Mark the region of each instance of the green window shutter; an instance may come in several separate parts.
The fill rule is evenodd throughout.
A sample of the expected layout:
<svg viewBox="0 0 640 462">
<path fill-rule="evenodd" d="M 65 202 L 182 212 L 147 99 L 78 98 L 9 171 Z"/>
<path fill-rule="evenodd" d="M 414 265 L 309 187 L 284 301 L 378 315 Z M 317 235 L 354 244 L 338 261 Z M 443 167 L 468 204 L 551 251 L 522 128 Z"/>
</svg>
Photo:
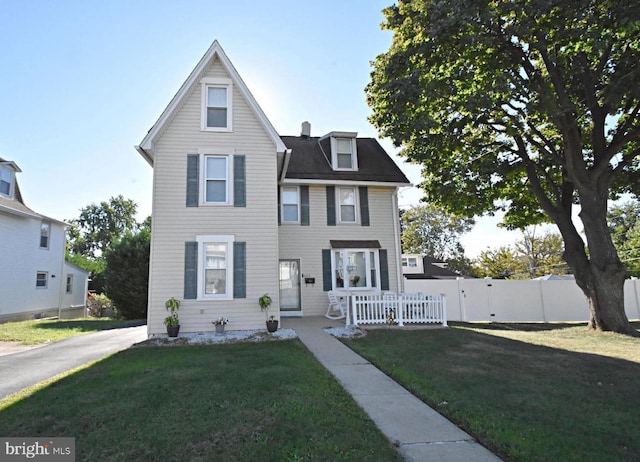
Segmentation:
<svg viewBox="0 0 640 462">
<path fill-rule="evenodd" d="M 336 226 L 336 207 L 335 186 L 327 186 L 326 189 L 327 213 L 327 226 Z"/>
<path fill-rule="evenodd" d="M 185 242 L 184 274 L 184 299 L 197 299 L 197 262 L 198 242 Z"/>
<path fill-rule="evenodd" d="M 186 207 L 198 207 L 199 203 L 199 154 L 187 154 L 187 173 L 186 196 Z"/>
<path fill-rule="evenodd" d="M 246 242 L 234 242 L 233 247 L 233 263 L 234 267 L 233 294 L 233 298 L 246 298 Z"/>
<path fill-rule="evenodd" d="M 361 226 L 370 226 L 370 221 L 368 199 L 368 187 L 364 186 L 359 187 L 359 191 L 361 222 Z"/>
<path fill-rule="evenodd" d="M 381 284 L 381 290 L 388 291 L 390 287 L 389 280 L 388 258 L 387 249 L 380 249 L 379 252 L 380 274 Z"/>
<path fill-rule="evenodd" d="M 233 157 L 234 167 L 234 207 L 246 207 L 246 188 L 245 155 L 236 155 Z"/>
<path fill-rule="evenodd" d="M 300 186 L 300 201 L 301 209 L 300 214 L 301 212 L 301 225 L 306 226 L 310 226 L 309 202 L 309 185 Z"/>
<path fill-rule="evenodd" d="M 322 249 L 322 263 L 323 285 L 323 291 L 329 291 L 333 289 L 332 277 L 331 264 L 331 249 Z"/>
</svg>

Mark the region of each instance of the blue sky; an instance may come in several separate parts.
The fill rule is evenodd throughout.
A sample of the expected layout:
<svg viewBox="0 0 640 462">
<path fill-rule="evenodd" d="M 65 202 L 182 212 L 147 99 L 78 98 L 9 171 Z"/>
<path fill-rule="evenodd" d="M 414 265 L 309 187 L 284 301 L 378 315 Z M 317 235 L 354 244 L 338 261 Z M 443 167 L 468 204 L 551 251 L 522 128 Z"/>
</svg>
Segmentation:
<svg viewBox="0 0 640 462">
<path fill-rule="evenodd" d="M 377 137 L 377 130 L 366 120 L 370 113 L 363 90 L 369 80 L 370 62 L 389 48 L 392 33 L 381 30 L 382 11 L 392 0 L 305 1 L 274 0 L 267 2 L 237 0 L 233 2 L 189 0 L 173 1 L 94 1 L 0 0 L 0 157 L 16 162 L 23 172 L 17 176 L 27 205 L 41 214 L 64 220 L 78 217 L 80 208 L 119 194 L 138 202 L 140 220 L 151 213 L 152 169 L 134 150 L 214 39 L 218 40 L 277 131 L 282 135 L 299 135 L 301 121 L 309 120 L 315 137 L 333 130 L 357 131 L 360 136 Z M 483 219 L 463 241 L 468 255 L 474 256 L 482 249 L 510 243 L 517 234 L 495 229 L 496 220 Z M 420 167 L 403 163 L 389 140 L 380 141 L 415 185 L 420 182 Z M 401 206 L 417 205 L 421 196 L 418 190 L 401 191 Z"/>
</svg>

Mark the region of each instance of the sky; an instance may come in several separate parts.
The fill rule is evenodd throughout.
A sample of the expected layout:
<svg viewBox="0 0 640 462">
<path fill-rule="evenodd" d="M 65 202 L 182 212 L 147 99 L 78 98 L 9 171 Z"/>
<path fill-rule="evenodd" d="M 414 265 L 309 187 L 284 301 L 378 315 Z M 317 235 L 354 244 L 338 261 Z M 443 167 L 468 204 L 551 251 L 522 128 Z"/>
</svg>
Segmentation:
<svg viewBox="0 0 640 462">
<path fill-rule="evenodd" d="M 377 137 L 414 185 L 420 183 L 420 166 L 407 164 L 397 155 L 400 150 L 387 139 L 380 139 L 375 127 L 367 121 L 371 112 L 366 103 L 364 89 L 369 80 L 372 59 L 390 48 L 392 33 L 379 28 L 384 19 L 382 11 L 392 0 L 303 0 L 237 1 L 163 0 L 82 0 L 0 0 L 0 157 L 13 161 L 23 170 L 17 177 L 26 205 L 40 214 L 62 220 L 77 218 L 82 207 L 120 195 L 137 202 L 139 222 L 151 213 L 152 170 L 135 149 L 213 41 L 218 40 L 279 135 L 299 135 L 301 122 L 310 121 L 312 136 L 320 136 L 332 131 L 356 131 L 360 137 Z M 498 219 L 482 218 L 471 232 L 461 239 L 468 257 L 475 257 L 481 251 L 510 243 L 521 234 L 497 228 Z M 416 187 L 400 191 L 400 207 L 409 207 L 420 203 L 421 193 Z"/>
</svg>

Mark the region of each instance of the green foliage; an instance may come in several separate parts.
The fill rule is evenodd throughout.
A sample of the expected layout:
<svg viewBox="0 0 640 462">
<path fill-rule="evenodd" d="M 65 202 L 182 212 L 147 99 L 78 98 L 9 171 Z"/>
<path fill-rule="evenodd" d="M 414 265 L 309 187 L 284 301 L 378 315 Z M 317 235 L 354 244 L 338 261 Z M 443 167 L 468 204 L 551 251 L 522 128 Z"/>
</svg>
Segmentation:
<svg viewBox="0 0 640 462">
<path fill-rule="evenodd" d="M 636 201 L 629 201 L 620 205 L 613 206 L 609 211 L 608 216 L 608 221 L 612 239 L 620 254 L 625 267 L 631 276 L 640 277 L 640 204 Z"/>
<path fill-rule="evenodd" d="M 536 235 L 536 227 L 530 227 L 523 231 L 522 238 L 516 241 L 514 246 L 503 246 L 496 249 L 489 249 L 480 253 L 474 262 L 474 269 L 477 277 L 491 277 L 497 279 L 528 279 L 550 274 L 566 274 L 568 268 L 562 257 L 563 249 L 561 235 L 551 232 L 546 232 L 541 235 Z"/>
<path fill-rule="evenodd" d="M 368 104 L 374 109 L 370 120 L 398 146 L 403 146 L 403 157 L 423 165 L 425 199 L 468 216 L 503 208 L 506 212 L 505 222 L 513 229 L 539 223 L 563 212 L 573 202 L 593 195 L 595 185 L 625 190 L 637 183 L 638 155 L 640 147 L 640 88 L 630 82 L 640 80 L 640 10 L 631 2 L 583 0 L 552 3 L 540 0 L 520 0 L 512 2 L 471 2 L 456 0 L 444 2 L 434 0 L 417 2 L 401 1 L 384 11 L 387 20 L 383 27 L 395 33 L 390 50 L 376 58 L 367 91 Z"/>
<path fill-rule="evenodd" d="M 88 287 L 89 290 L 94 291 L 101 294 L 104 290 L 105 281 L 104 277 L 105 263 L 103 259 L 91 259 L 79 254 L 74 254 L 67 252 L 65 260 L 85 270 L 90 272 L 90 279 Z"/>
<path fill-rule="evenodd" d="M 81 209 L 80 217 L 69 221 L 72 226 L 67 230 L 68 249 L 71 254 L 79 254 L 92 259 L 98 257 L 104 252 L 126 232 L 132 232 L 138 229 L 138 225 L 135 220 L 137 205 L 133 200 L 125 199 L 121 194 L 97 205 L 91 204 Z"/>
<path fill-rule="evenodd" d="M 640 189 L 640 85 L 640 12 L 636 2 L 613 0 L 577 0 L 569 1 L 525 0 L 478 2 L 463 0 L 401 0 L 385 10 L 386 23 L 382 26 L 394 33 L 390 50 L 376 58 L 366 93 L 372 111 L 371 122 L 397 146 L 403 146 L 402 156 L 423 166 L 423 187 L 426 201 L 444 206 L 448 211 L 471 217 L 500 210 L 505 212 L 504 224 L 511 229 L 523 229 L 527 226 L 553 220 L 565 241 L 565 256 L 589 302 L 592 327 L 637 335 L 626 319 L 622 284 L 626 273 L 609 236 L 606 220 L 607 200 L 625 192 L 636 194 Z M 584 234 L 572 223 L 573 205 L 579 205 Z"/>
<path fill-rule="evenodd" d="M 99 318 L 104 316 L 107 310 L 114 309 L 113 303 L 111 299 L 105 294 L 101 293 L 101 294 L 94 293 L 89 296 L 87 301 L 89 310 L 91 315 Z"/>
<path fill-rule="evenodd" d="M 114 302 L 120 315 L 126 319 L 138 319 L 145 318 L 147 313 L 150 242 L 150 231 L 142 230 L 135 234 L 127 234 L 105 254 L 106 269 L 105 273 L 107 294 Z"/>
<path fill-rule="evenodd" d="M 423 254 L 443 261 L 453 258 L 458 258 L 464 255 L 464 249 L 459 240 L 461 235 L 469 231 L 474 224 L 474 220 L 448 213 L 441 207 L 431 204 L 423 204 L 401 212 L 403 253 Z"/>
</svg>

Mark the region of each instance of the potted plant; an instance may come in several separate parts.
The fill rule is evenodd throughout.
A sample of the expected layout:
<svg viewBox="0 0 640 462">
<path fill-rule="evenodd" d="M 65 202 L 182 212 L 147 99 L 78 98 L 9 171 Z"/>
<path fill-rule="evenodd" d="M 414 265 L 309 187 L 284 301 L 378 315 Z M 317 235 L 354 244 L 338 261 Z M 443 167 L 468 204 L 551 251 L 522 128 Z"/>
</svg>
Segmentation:
<svg viewBox="0 0 640 462">
<path fill-rule="evenodd" d="M 278 327 L 278 320 L 273 315 L 269 316 L 268 311 L 272 301 L 271 297 L 266 293 L 259 298 L 259 304 L 261 309 L 265 314 L 267 318 L 266 323 L 267 330 L 271 333 L 276 331 Z"/>
<path fill-rule="evenodd" d="M 230 321 L 228 318 L 223 317 L 219 317 L 219 318 L 211 322 L 213 323 L 215 327 L 216 333 L 224 333 L 225 327 Z"/>
<path fill-rule="evenodd" d="M 165 302 L 165 307 L 171 314 L 165 318 L 164 323 L 167 329 L 167 333 L 169 337 L 177 337 L 180 327 L 179 317 L 177 312 L 179 309 L 181 302 L 173 297 L 172 297 Z"/>
</svg>

